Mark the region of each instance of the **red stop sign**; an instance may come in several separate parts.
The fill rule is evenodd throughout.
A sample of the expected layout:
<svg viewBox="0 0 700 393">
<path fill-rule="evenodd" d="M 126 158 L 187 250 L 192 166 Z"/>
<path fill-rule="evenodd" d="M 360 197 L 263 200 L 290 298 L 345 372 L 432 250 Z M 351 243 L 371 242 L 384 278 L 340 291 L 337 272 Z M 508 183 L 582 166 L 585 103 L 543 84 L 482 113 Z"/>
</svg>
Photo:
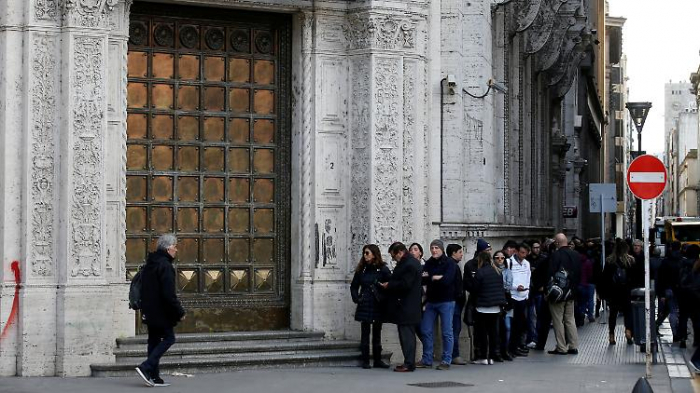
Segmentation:
<svg viewBox="0 0 700 393">
<path fill-rule="evenodd" d="M 630 190 L 636 197 L 643 200 L 654 199 L 661 195 L 666 186 L 667 178 L 667 172 L 665 167 L 659 159 L 651 155 L 642 155 L 633 160 L 628 169 L 627 174 L 627 183 Z"/>
</svg>

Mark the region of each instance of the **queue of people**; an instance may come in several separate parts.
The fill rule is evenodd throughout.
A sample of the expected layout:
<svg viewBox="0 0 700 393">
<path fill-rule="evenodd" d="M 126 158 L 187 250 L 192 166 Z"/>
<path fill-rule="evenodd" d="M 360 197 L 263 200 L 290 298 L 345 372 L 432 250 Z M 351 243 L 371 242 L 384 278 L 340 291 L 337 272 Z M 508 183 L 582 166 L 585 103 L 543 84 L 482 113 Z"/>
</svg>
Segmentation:
<svg viewBox="0 0 700 393">
<path fill-rule="evenodd" d="M 464 323 L 468 326 L 473 354 L 466 357 L 474 364 L 488 365 L 528 356 L 530 350 L 544 350 L 550 326 L 554 326 L 557 346 L 548 353 L 568 355 L 578 353 L 574 303 L 580 282 L 581 266 L 578 253 L 569 249 L 566 235 L 559 234 L 549 241 L 507 242 L 502 249 L 494 252 L 490 244 L 479 238 L 472 260 L 465 262 L 463 275 L 460 266 L 465 250 L 461 245 L 447 244 L 437 238 L 429 246 L 430 257 L 424 261 L 422 245 L 415 243 L 408 248 L 402 243 L 393 243 L 388 251 L 397 266 L 391 274 L 376 245 L 365 245 L 351 285 L 351 296 L 357 307 L 355 319 L 361 323 L 361 367 L 370 368 L 370 332 L 372 336 L 372 353 L 375 367 L 387 368 L 381 357 L 381 339 L 382 323 L 397 324 L 404 362 L 393 370 L 400 372 L 409 372 L 419 368 L 449 369 L 451 365 L 468 363 L 460 354 L 459 337 Z M 439 362 L 434 360 L 435 327 L 438 320 L 442 344 Z M 551 298 L 553 282 L 567 294 Z M 423 353 L 416 357 L 416 339 L 421 340 Z M 562 274 L 569 278 L 563 281 L 554 279 Z M 543 252 L 543 246 L 551 246 L 551 253 Z"/>
</svg>

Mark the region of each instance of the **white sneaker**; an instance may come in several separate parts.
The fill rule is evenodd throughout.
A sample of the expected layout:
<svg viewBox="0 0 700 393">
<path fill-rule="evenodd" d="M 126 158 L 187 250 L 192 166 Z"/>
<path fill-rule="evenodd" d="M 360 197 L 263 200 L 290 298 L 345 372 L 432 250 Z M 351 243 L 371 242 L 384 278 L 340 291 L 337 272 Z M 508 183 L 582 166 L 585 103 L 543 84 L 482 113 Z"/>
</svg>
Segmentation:
<svg viewBox="0 0 700 393">
<path fill-rule="evenodd" d="M 138 366 L 135 368 L 138 374 L 143 380 L 145 382 L 146 386 L 152 387 L 156 386 L 155 385 L 153 381 L 150 376 L 151 375 L 147 375 L 147 373 L 142 370 L 140 366 Z"/>
<path fill-rule="evenodd" d="M 488 363 L 489 365 L 493 365 L 494 363 L 493 359 L 488 359 Z"/>
<path fill-rule="evenodd" d="M 483 365 L 489 365 L 489 361 L 486 359 L 479 359 L 481 360 L 476 360 L 472 361 L 472 364 Z"/>
<path fill-rule="evenodd" d="M 532 349 L 536 348 L 537 344 L 537 343 L 533 341 L 534 342 L 531 342 L 526 345 L 528 349 L 529 348 Z"/>
</svg>

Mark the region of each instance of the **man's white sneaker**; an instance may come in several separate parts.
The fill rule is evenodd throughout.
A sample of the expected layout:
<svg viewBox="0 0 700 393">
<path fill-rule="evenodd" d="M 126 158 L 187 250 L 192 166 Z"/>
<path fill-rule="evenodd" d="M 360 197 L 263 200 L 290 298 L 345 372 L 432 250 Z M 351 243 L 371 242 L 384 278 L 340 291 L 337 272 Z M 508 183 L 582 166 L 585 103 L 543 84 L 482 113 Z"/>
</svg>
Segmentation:
<svg viewBox="0 0 700 393">
<path fill-rule="evenodd" d="M 537 343 L 533 341 L 534 342 L 531 342 L 527 344 L 527 348 L 533 349 L 536 348 L 537 344 Z"/>
<path fill-rule="evenodd" d="M 136 366 L 136 370 L 138 374 L 143 380 L 145 382 L 146 386 L 152 387 L 156 386 L 155 385 L 149 374 L 145 371 L 141 369 L 141 366 Z"/>
</svg>

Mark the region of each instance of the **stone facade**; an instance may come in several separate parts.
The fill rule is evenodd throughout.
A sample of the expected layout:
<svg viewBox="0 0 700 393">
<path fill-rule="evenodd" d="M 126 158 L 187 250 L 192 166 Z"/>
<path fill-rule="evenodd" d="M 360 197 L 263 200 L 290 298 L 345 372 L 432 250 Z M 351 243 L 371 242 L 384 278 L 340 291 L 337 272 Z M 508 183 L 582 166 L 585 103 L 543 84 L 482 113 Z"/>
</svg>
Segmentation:
<svg viewBox="0 0 700 393">
<path fill-rule="evenodd" d="M 499 246 L 504 240 L 548 236 L 557 230 L 587 235 L 588 215 L 565 221 L 561 209 L 572 200 L 583 208 L 582 182 L 596 182 L 603 118 L 595 87 L 600 76 L 593 54 L 598 51 L 591 31 L 600 22 L 600 1 L 535 0 L 497 3 L 489 0 L 322 1 L 244 0 L 182 0 L 175 3 L 293 14 L 291 193 L 291 329 L 325 331 L 330 338 L 359 337 L 347 288 L 364 243 L 377 243 L 384 252 L 393 241 L 428 243 L 435 236 L 466 245 L 469 254 L 480 236 Z M 126 127 L 127 45 L 131 0 L 8 0 L 0 16 L 0 207 L 1 307 L 0 375 L 88 375 L 90 363 L 111 360 L 115 337 L 134 334 L 134 314 L 128 309 L 125 264 Z M 16 289 L 10 265 L 19 260 L 21 278 L 17 319 L 9 319 Z M 493 90 L 477 99 L 488 87 L 490 78 L 507 87 L 504 93 Z M 387 333 L 387 348 L 396 348 L 396 339 Z"/>
</svg>

